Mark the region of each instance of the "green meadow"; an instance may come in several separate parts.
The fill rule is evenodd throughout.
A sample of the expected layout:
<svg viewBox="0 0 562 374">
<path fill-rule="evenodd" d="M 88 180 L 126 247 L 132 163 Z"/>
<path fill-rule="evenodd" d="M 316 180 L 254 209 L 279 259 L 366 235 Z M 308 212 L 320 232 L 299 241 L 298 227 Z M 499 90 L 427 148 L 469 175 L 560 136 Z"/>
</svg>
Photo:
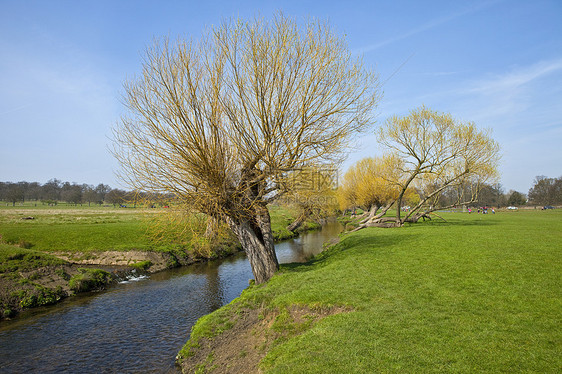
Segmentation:
<svg viewBox="0 0 562 374">
<path fill-rule="evenodd" d="M 187 236 L 181 242 L 172 240 L 154 241 L 149 230 L 152 218 L 166 212 L 160 209 L 73 206 L 62 204 L 51 206 L 28 204 L 24 206 L 0 206 L 0 243 L 46 252 L 88 252 L 141 250 L 142 251 L 167 251 L 186 247 Z M 293 221 L 296 213 L 285 207 L 271 206 L 272 227 L 277 240 L 285 239 L 295 235 L 284 228 Z M 314 228 L 313 222 L 306 222 L 305 229 Z"/>
<path fill-rule="evenodd" d="M 151 244 L 146 235 L 146 226 L 143 221 L 143 215 L 140 210 L 132 209 L 120 209 L 92 207 L 73 207 L 58 206 L 46 208 L 42 207 L 34 208 L 30 207 L 10 209 L 6 207 L 0 209 L 0 234 L 4 243 L 21 245 L 41 251 L 81 252 L 110 250 L 151 249 Z M 31 216 L 34 219 L 24 219 Z"/>
<path fill-rule="evenodd" d="M 340 242 L 307 263 L 283 265 L 279 274 L 263 285 L 252 286 L 230 304 L 199 320 L 180 356 L 185 358 L 194 356 L 205 340 L 219 341 L 222 333 L 236 327 L 245 311 L 258 310 L 261 316 L 273 313 L 277 316 L 273 324 L 252 334 L 277 337 L 270 344 L 245 348 L 244 353 L 254 349 L 267 351 L 259 366 L 267 373 L 362 373 L 395 372 L 422 373 L 430 372 L 557 373 L 562 370 L 562 210 L 542 211 L 520 211 L 491 214 L 442 213 L 443 219 L 423 222 L 396 229 L 369 228 L 343 236 Z M 325 317 L 313 323 L 291 320 L 289 311 L 296 305 L 314 311 L 339 306 L 343 312 Z M 214 368 L 213 357 L 221 357 L 221 352 L 211 352 L 198 368 Z"/>
</svg>

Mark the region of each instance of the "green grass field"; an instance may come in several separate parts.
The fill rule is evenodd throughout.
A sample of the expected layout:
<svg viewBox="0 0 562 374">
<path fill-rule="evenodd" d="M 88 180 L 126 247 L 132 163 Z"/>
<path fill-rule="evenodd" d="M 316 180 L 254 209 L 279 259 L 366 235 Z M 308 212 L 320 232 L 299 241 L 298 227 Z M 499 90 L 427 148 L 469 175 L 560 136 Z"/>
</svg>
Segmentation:
<svg viewBox="0 0 562 374">
<path fill-rule="evenodd" d="M 148 230 L 151 216 L 164 213 L 162 209 L 143 209 L 102 207 L 72 206 L 61 204 L 54 206 L 36 205 L 30 204 L 15 207 L 0 204 L 0 243 L 20 245 L 39 251 L 52 252 L 82 252 L 115 250 L 120 251 L 139 250 L 165 251 L 184 243 L 162 242 L 156 242 L 152 240 Z M 295 235 L 284 228 L 294 220 L 295 213 L 287 208 L 278 206 L 271 206 L 272 227 L 276 239 L 280 240 L 292 237 Z M 312 227 L 313 223 L 307 222 L 307 227 Z M 26 221 L 25 217 L 34 217 Z"/>
<path fill-rule="evenodd" d="M 50 252 L 55 251 L 73 252 L 78 251 L 82 252 L 93 251 L 138 249 L 142 250 L 155 249 L 146 234 L 146 225 L 143 219 L 143 212 L 139 209 L 119 209 L 99 207 L 74 207 L 60 206 L 44 208 L 46 207 L 1 207 L 0 212 L 0 232 L 3 242 L 11 244 L 23 244 L 36 250 Z M 25 220 L 24 217 L 33 217 L 33 220 Z"/>
<path fill-rule="evenodd" d="M 446 222 L 436 220 L 396 229 L 368 228 L 346 236 L 341 242 L 308 263 L 287 265 L 264 286 L 252 286 L 231 304 L 200 320 L 193 330 L 191 342 L 181 351 L 184 356 L 190 355 L 188 348 L 229 320 L 235 321 L 243 308 L 264 308 L 282 311 L 294 304 L 314 307 L 339 305 L 349 307 L 352 311 L 326 317 L 299 335 L 279 340 L 269 348 L 260 366 L 268 373 L 329 373 L 424 372 L 557 373 L 562 370 L 562 210 L 546 211 L 521 211 L 486 214 L 443 213 Z"/>
</svg>

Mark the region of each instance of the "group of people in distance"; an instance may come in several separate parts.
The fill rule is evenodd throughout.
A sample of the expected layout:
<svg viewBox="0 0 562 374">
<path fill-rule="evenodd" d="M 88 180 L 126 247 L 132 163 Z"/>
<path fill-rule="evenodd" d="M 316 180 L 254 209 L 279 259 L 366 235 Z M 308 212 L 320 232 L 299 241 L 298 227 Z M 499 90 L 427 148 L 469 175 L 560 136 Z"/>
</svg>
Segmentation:
<svg viewBox="0 0 562 374">
<path fill-rule="evenodd" d="M 491 210 L 492 214 L 495 214 L 495 210 L 493 207 L 489 207 L 485 206 L 477 209 L 477 213 L 488 214 L 488 211 Z M 468 213 L 472 213 L 472 209 L 470 208 L 468 208 Z"/>
</svg>

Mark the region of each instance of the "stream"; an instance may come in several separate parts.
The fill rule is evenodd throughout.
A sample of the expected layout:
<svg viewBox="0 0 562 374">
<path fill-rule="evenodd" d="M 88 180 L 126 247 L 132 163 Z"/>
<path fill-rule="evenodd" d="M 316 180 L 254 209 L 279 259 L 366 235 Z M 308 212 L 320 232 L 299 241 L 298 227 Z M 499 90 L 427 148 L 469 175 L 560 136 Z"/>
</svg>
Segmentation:
<svg viewBox="0 0 562 374">
<path fill-rule="evenodd" d="M 249 263 L 242 253 L 225 259 L 168 270 L 115 285 L 105 291 L 72 297 L 57 305 L 29 310 L 14 320 L 0 322 L 0 373 L 61 373 L 178 373 L 174 364 L 175 356 L 188 339 L 191 328 L 200 317 L 211 312 L 232 301 L 246 288 L 253 277 Z M 341 224 L 329 221 L 321 230 L 304 234 L 297 238 L 275 244 L 279 263 L 303 262 L 323 250 L 323 243 L 337 237 L 341 230 Z"/>
</svg>

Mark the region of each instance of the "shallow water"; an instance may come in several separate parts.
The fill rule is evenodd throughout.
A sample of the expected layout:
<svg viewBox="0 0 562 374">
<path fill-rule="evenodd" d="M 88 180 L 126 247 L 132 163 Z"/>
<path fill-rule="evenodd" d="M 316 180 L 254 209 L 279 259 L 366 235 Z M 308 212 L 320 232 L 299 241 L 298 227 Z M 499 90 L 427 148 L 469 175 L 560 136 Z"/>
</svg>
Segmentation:
<svg viewBox="0 0 562 374">
<path fill-rule="evenodd" d="M 115 285 L 106 291 L 75 297 L 53 306 L 32 310 L 13 321 L 3 321 L 0 325 L 0 373 L 61 373 L 174 373 L 178 370 L 174 365 L 175 356 L 188 339 L 191 328 L 198 318 L 228 303 L 238 296 L 253 276 L 248 262 L 243 253 L 226 259 L 169 270 Z M 341 226 L 335 221 L 324 226 L 322 230 L 305 234 L 299 238 L 276 244 L 276 251 L 280 263 L 302 262 L 321 251 L 323 243 L 336 237 L 341 230 Z"/>
</svg>

